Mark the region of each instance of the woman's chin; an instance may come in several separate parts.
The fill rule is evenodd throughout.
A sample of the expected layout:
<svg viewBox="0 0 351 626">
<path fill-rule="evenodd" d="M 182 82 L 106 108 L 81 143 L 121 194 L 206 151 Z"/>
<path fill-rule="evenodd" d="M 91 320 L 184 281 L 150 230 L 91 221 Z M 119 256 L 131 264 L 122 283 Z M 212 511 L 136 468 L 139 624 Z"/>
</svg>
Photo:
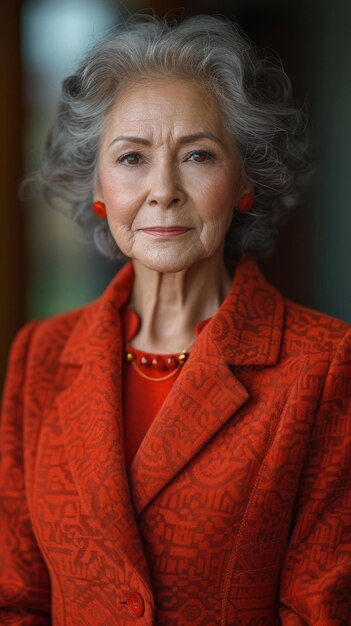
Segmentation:
<svg viewBox="0 0 351 626">
<path fill-rule="evenodd" d="M 198 256 L 193 254 L 189 254 L 180 255 L 172 254 L 171 250 L 156 251 L 146 251 L 142 254 L 135 254 L 131 257 L 146 267 L 155 271 L 166 273 L 173 273 L 187 270 L 199 260 Z"/>
</svg>

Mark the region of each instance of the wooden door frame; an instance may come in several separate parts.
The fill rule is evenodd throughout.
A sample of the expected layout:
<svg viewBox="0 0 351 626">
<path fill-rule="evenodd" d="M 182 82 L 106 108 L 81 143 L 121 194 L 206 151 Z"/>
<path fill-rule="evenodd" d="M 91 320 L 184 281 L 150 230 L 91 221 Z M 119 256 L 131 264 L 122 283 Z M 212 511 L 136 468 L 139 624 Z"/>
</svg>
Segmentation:
<svg viewBox="0 0 351 626">
<path fill-rule="evenodd" d="M 27 301 L 28 257 L 26 249 L 25 228 L 25 211 L 18 198 L 18 188 L 23 172 L 23 113 L 21 55 L 21 34 L 20 30 L 21 0 L 3 0 L 0 24 L 1 91 L 2 95 L 0 102 L 1 137 L 2 149 L 0 153 L 1 198 L 0 215 L 0 390 L 3 383 L 6 368 L 8 351 L 13 337 L 27 319 Z"/>
</svg>

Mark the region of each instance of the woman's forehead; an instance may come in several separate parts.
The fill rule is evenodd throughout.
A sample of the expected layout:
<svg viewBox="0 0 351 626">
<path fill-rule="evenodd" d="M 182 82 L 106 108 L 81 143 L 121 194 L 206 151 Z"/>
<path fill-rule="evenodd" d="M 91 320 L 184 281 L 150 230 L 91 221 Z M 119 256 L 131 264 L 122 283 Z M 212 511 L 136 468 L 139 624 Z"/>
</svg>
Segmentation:
<svg viewBox="0 0 351 626">
<path fill-rule="evenodd" d="M 199 82 L 171 78 L 149 81 L 145 80 L 126 89 L 118 98 L 110 111 L 106 134 L 123 132 L 123 135 L 143 130 L 146 134 L 163 130 L 183 134 L 206 132 L 220 133 L 222 129 L 222 118 L 220 110 L 214 96 Z"/>
</svg>

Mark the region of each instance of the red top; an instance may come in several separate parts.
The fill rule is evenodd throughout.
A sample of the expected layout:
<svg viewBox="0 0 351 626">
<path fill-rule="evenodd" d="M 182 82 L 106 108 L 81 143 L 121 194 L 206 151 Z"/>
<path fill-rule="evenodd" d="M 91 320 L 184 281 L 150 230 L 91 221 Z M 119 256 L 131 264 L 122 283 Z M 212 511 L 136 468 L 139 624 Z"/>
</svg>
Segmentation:
<svg viewBox="0 0 351 626">
<path fill-rule="evenodd" d="M 138 332 L 140 325 L 140 319 L 135 311 L 127 305 L 121 312 L 123 329 L 124 345 L 124 353 L 131 352 L 135 358 L 138 368 L 148 376 L 156 379 L 164 378 L 169 374 L 173 374 L 168 378 L 161 381 L 153 382 L 142 377 L 132 364 L 124 361 L 122 386 L 124 442 L 126 463 L 127 469 L 131 463 L 138 448 L 153 420 L 157 414 L 167 395 L 179 374 L 183 366 L 179 365 L 176 369 L 169 369 L 159 370 L 139 365 L 141 356 L 160 357 L 166 362 L 168 356 L 175 358 L 180 354 L 164 355 L 147 353 L 127 345 Z M 198 336 L 210 319 L 200 321 L 195 328 L 195 336 Z"/>
</svg>

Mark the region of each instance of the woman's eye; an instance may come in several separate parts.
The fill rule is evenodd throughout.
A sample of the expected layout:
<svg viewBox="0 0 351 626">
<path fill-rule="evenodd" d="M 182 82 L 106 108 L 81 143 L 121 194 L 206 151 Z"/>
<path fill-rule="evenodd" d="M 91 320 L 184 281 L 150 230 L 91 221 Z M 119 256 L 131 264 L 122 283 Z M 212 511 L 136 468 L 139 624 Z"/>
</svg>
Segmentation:
<svg viewBox="0 0 351 626">
<path fill-rule="evenodd" d="M 118 158 L 118 162 L 121 163 L 129 165 L 138 165 L 141 163 L 142 159 L 141 155 L 138 153 L 128 153 Z"/>
<path fill-rule="evenodd" d="M 210 152 L 206 151 L 194 151 L 189 155 L 188 159 L 194 161 L 198 163 L 203 163 L 209 161 L 213 159 L 213 155 Z"/>
</svg>

